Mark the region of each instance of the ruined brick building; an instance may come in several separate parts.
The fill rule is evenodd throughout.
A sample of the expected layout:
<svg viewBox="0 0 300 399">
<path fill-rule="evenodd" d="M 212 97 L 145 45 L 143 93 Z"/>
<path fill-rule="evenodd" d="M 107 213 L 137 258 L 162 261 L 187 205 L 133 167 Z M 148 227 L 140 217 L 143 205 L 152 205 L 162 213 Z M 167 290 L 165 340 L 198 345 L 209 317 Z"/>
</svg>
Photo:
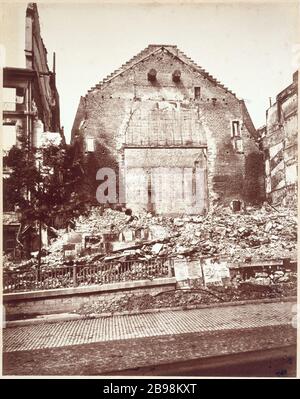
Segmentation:
<svg viewBox="0 0 300 399">
<path fill-rule="evenodd" d="M 85 97 L 81 97 L 72 130 L 72 144 L 81 141 L 84 145 L 83 151 L 88 154 L 92 153 L 100 166 L 112 166 L 124 169 L 125 204 L 136 212 L 144 209 L 153 211 L 159 214 L 203 214 L 215 203 L 228 203 L 233 200 L 240 200 L 248 203 L 259 202 L 263 197 L 264 187 L 262 156 L 255 142 L 256 131 L 243 101 L 190 59 L 174 45 L 150 45 L 97 85 L 89 90 Z M 96 168 L 91 178 L 95 180 Z"/>
<path fill-rule="evenodd" d="M 298 118 L 297 114 L 298 108 L 298 71 L 293 74 L 293 82 L 276 96 L 276 100 L 269 108 L 266 112 L 266 125 L 258 130 L 261 142 L 261 147 L 264 152 L 265 166 L 265 185 L 267 199 L 275 205 L 280 204 L 289 206 L 297 204 L 297 186 L 298 176 L 297 165 L 298 159 L 297 144 Z"/>
</svg>

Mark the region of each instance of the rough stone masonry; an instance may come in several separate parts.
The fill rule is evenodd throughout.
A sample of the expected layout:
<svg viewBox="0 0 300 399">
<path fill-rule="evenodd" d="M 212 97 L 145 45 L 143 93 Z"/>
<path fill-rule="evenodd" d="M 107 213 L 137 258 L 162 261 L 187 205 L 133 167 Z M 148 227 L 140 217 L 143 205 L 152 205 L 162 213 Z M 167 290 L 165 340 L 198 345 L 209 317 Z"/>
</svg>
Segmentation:
<svg viewBox="0 0 300 399">
<path fill-rule="evenodd" d="M 72 142 L 82 142 L 82 151 L 94 159 L 95 170 L 89 178 L 95 181 L 97 169 L 101 166 L 112 167 L 118 172 L 121 167 L 124 172 L 125 201 L 121 201 L 136 212 L 144 210 L 160 214 L 204 214 L 216 203 L 228 204 L 233 200 L 243 201 L 247 204 L 260 202 L 264 196 L 263 162 L 261 153 L 255 141 L 256 131 L 244 102 L 173 45 L 149 45 L 148 47 L 94 87 L 89 90 L 85 97 L 81 97 L 72 131 Z"/>
</svg>

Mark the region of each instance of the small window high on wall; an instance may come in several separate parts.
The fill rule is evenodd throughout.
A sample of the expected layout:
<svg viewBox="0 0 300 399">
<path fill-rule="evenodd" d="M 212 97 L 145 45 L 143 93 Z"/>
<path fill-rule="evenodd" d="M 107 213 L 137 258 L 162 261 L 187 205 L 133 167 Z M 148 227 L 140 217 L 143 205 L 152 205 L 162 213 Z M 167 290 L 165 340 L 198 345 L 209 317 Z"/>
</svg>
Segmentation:
<svg viewBox="0 0 300 399">
<path fill-rule="evenodd" d="M 240 125 L 239 121 L 232 121 L 232 136 L 235 137 L 239 137 L 240 135 Z"/>
<path fill-rule="evenodd" d="M 86 152 L 94 152 L 94 138 L 88 138 L 90 137 L 86 138 Z"/>
<path fill-rule="evenodd" d="M 200 99 L 201 91 L 200 87 L 194 87 L 194 98 L 195 100 L 199 100 Z"/>
<path fill-rule="evenodd" d="M 235 144 L 235 149 L 237 153 L 242 153 L 244 152 L 243 147 L 243 142 L 241 138 L 236 138 L 238 139 L 234 140 Z"/>
</svg>

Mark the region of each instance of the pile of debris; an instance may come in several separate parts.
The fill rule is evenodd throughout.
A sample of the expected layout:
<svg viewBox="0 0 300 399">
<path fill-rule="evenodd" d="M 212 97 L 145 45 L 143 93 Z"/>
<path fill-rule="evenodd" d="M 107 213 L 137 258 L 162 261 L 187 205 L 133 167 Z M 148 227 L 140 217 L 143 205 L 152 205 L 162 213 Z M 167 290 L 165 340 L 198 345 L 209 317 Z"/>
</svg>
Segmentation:
<svg viewBox="0 0 300 399">
<path fill-rule="evenodd" d="M 231 262 L 239 262 L 287 258 L 296 258 L 297 226 L 296 212 L 287 208 L 275 209 L 267 204 L 260 208 L 248 208 L 244 211 L 233 213 L 230 208 L 225 208 L 205 216 L 186 216 L 173 218 L 161 216 L 153 216 L 149 213 L 144 213 L 133 217 L 120 212 L 107 209 L 100 218 L 95 209 L 88 218 L 81 217 L 76 226 L 76 231 L 92 231 L 96 233 L 101 233 L 108 229 L 118 233 L 125 229 L 130 229 L 134 232 L 140 229 L 148 229 L 150 240 L 145 240 L 141 242 L 137 239 L 130 240 L 130 244 L 121 251 L 126 254 L 126 250 L 132 249 L 129 255 L 135 255 L 139 257 L 150 257 L 161 256 L 184 257 L 192 255 L 215 256 L 224 258 Z"/>
<path fill-rule="evenodd" d="M 259 208 L 249 207 L 244 210 L 235 213 L 229 208 L 223 208 L 203 216 L 186 216 L 173 218 L 164 216 L 154 216 L 150 213 L 145 212 L 138 215 L 132 215 L 130 211 L 120 211 L 98 207 L 92 208 L 88 216 L 80 216 L 75 222 L 75 228 L 72 232 L 58 231 L 58 238 L 54 239 L 47 249 L 47 255 L 42 258 L 43 267 L 57 267 L 70 264 L 80 264 L 90 265 L 105 261 L 148 260 L 164 257 L 182 258 L 194 256 L 217 257 L 223 258 L 232 263 L 261 261 L 266 260 L 287 258 L 296 259 L 297 225 L 296 211 L 285 208 L 275 209 L 267 204 Z M 69 244 L 80 244 L 70 260 L 64 252 L 64 245 Z M 88 235 L 90 240 L 88 246 L 85 240 Z"/>
</svg>

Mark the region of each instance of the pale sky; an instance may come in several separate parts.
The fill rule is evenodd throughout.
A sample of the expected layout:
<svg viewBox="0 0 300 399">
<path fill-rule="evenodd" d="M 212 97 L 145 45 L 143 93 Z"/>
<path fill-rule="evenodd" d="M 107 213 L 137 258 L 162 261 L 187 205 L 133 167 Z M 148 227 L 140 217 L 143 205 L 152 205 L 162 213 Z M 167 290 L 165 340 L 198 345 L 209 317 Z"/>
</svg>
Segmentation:
<svg viewBox="0 0 300 399">
<path fill-rule="evenodd" d="M 56 51 L 57 85 L 60 97 L 61 113 L 61 120 L 68 141 L 80 96 L 85 95 L 88 89 L 93 86 L 150 44 L 174 44 L 202 67 L 245 101 L 254 123 L 257 128 L 265 123 L 265 112 L 269 105 L 269 97 L 275 98 L 276 94 L 292 82 L 292 74 L 297 68 L 297 54 L 299 60 L 298 19 L 297 3 L 265 4 L 227 4 L 167 5 L 99 4 L 64 4 L 38 3 L 42 36 L 48 52 L 48 63 L 52 70 L 52 52 Z M 26 4 L 11 4 L 5 14 L 4 23 L 8 33 L 10 17 L 12 19 L 14 47 L 6 48 L 6 66 L 22 66 L 24 54 L 16 51 L 24 39 L 25 15 Z M 16 14 L 19 22 L 16 31 Z M 4 37 L 4 45 L 8 39 Z"/>
</svg>

